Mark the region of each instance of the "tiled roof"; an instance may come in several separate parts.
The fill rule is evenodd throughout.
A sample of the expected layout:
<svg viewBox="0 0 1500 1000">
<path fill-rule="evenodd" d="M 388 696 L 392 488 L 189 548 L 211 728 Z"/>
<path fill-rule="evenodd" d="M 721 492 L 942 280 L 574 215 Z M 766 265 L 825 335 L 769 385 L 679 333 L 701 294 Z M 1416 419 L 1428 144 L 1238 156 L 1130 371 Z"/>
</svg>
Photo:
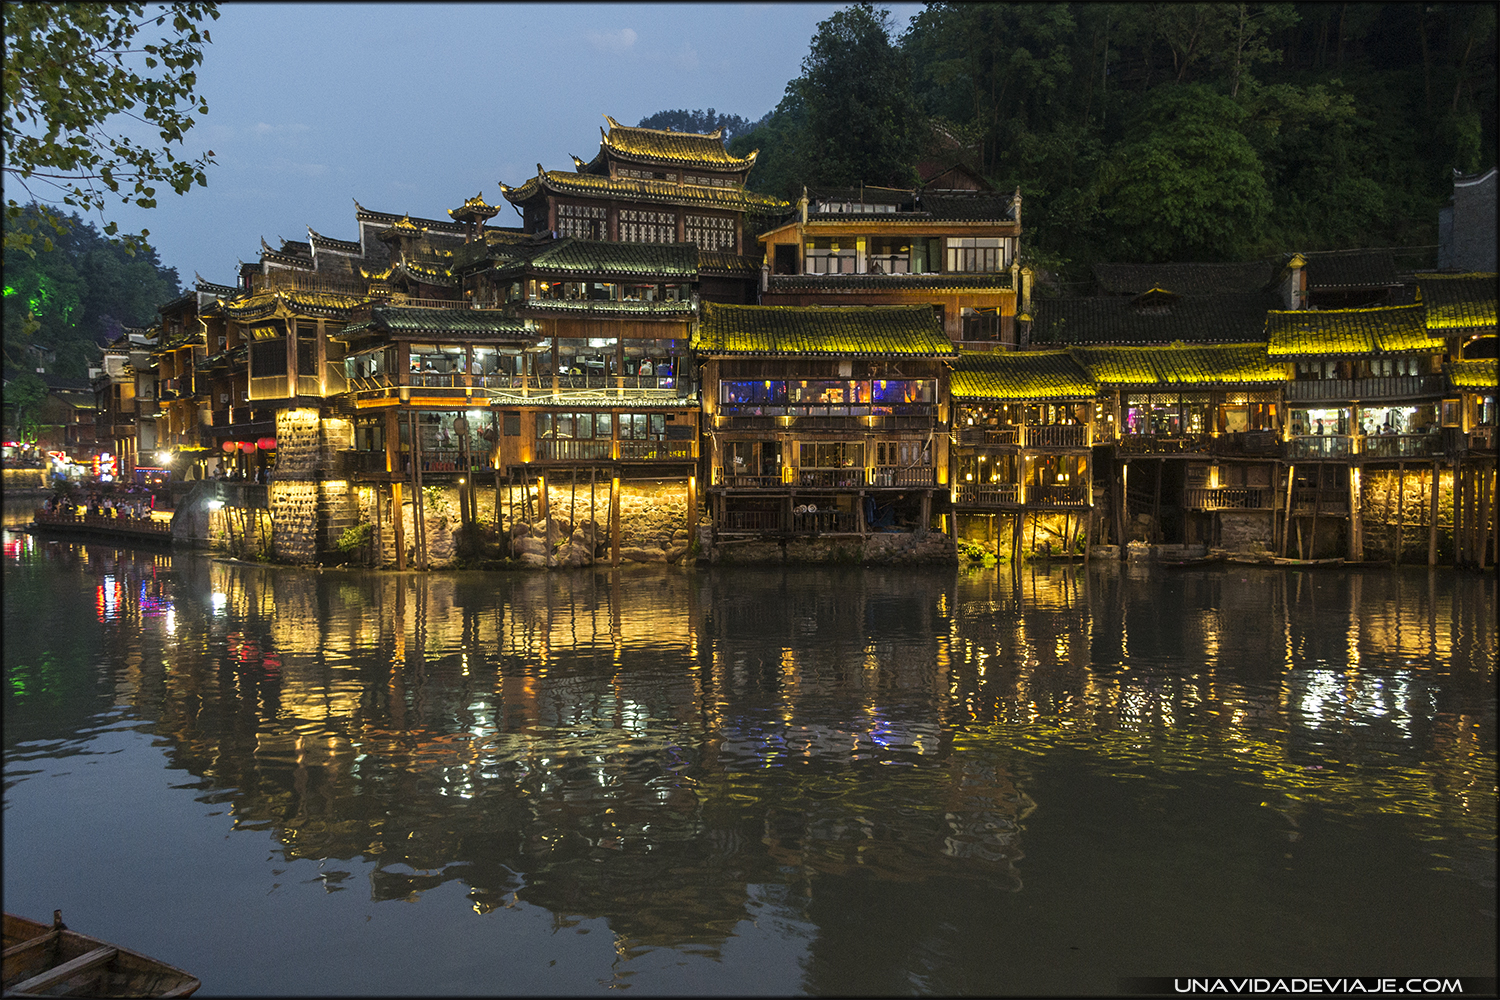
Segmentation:
<svg viewBox="0 0 1500 1000">
<path fill-rule="evenodd" d="M 314 265 L 310 257 L 310 248 L 307 255 L 293 255 L 285 252 L 272 249 L 261 237 L 261 260 L 309 270 L 313 269 Z"/>
<path fill-rule="evenodd" d="M 693 305 L 690 300 L 651 302 L 600 300 L 567 300 L 533 299 L 527 301 L 525 308 L 530 312 L 549 312 L 596 315 L 687 318 L 693 314 Z"/>
<path fill-rule="evenodd" d="M 1242 342 L 1263 338 L 1266 312 L 1279 303 L 1273 294 L 1261 292 L 1206 295 L 1173 295 L 1150 292 L 1130 298 L 1113 296 L 1050 298 L 1037 298 L 1033 302 L 1032 344 L 1132 344 L 1183 342 Z"/>
<path fill-rule="evenodd" d="M 559 171 L 543 171 L 516 188 L 502 188 L 502 193 L 512 204 L 521 204 L 532 199 L 544 190 L 558 194 L 591 198 L 622 197 L 636 201 L 742 211 L 785 211 L 789 204 L 776 198 L 742 189 L 687 186 L 664 180 L 616 179 L 593 174 Z"/>
<path fill-rule="evenodd" d="M 1458 330 L 1487 327 L 1493 328 L 1497 325 L 1496 291 L 1497 275 L 1493 273 L 1471 273 L 1457 275 L 1421 274 L 1417 276 L 1429 330 Z"/>
<path fill-rule="evenodd" d="M 957 192 L 940 194 L 929 191 L 921 194 L 921 206 L 934 220 L 955 221 L 1011 221 L 1015 219 L 1012 197 L 993 192 Z"/>
<path fill-rule="evenodd" d="M 725 149 L 721 129 L 709 134 L 681 133 L 671 131 L 623 126 L 606 115 L 610 128 L 606 134 L 601 128 L 602 144 L 618 157 L 642 162 L 670 164 L 736 171 L 749 170 L 755 161 L 755 154 L 745 158 L 735 157 Z"/>
<path fill-rule="evenodd" d="M 826 291 L 835 290 L 868 291 L 919 289 L 932 291 L 949 290 L 1008 290 L 1013 287 L 1009 271 L 978 274 L 954 273 L 923 274 L 769 275 L 768 289 L 772 291 Z"/>
<path fill-rule="evenodd" d="M 1423 306 L 1407 306 L 1330 310 L 1269 311 L 1266 317 L 1269 356 L 1283 358 L 1343 356 L 1422 351 L 1432 353 L 1443 351 L 1445 341 L 1427 332 Z"/>
<path fill-rule="evenodd" d="M 257 293 L 226 303 L 225 311 L 229 318 L 241 323 L 262 319 L 274 314 L 279 303 L 284 303 L 289 312 L 317 315 L 336 316 L 366 302 L 365 298 L 347 294 L 293 290 L 277 290 Z"/>
<path fill-rule="evenodd" d="M 407 259 L 392 265 L 391 271 L 398 271 L 405 274 L 411 280 L 433 285 L 446 286 L 456 286 L 459 280 L 452 275 L 447 265 L 443 263 L 411 259 Z"/>
<path fill-rule="evenodd" d="M 954 364 L 950 384 L 950 393 L 954 401 L 1033 399 L 1091 399 L 1097 389 L 1087 373 L 1067 351 L 999 351 L 988 353 L 962 353 Z"/>
<path fill-rule="evenodd" d="M 328 237 L 318 233 L 309 227 L 309 244 L 313 247 L 326 249 L 342 253 L 361 254 L 361 244 L 357 241 L 349 241 Z"/>
<path fill-rule="evenodd" d="M 1387 287 L 1399 284 L 1392 253 L 1388 250 L 1360 250 L 1305 253 L 1308 290 L 1329 289 Z"/>
<path fill-rule="evenodd" d="M 1453 388 L 1470 389 L 1494 389 L 1497 385 L 1497 359 L 1474 359 L 1448 362 L 1445 369 L 1449 383 Z"/>
<path fill-rule="evenodd" d="M 483 220 L 488 219 L 499 213 L 500 209 L 498 206 L 491 206 L 484 202 L 480 193 L 472 198 L 467 199 L 456 209 L 448 209 L 446 214 L 455 219 L 470 219 L 475 218 Z"/>
<path fill-rule="evenodd" d="M 468 229 L 465 224 L 451 221 L 420 218 L 413 219 L 408 214 L 398 215 L 363 208 L 356 200 L 356 220 L 382 223 L 386 226 L 396 225 L 404 219 L 409 224 L 441 233 L 461 236 Z"/>
<path fill-rule="evenodd" d="M 708 354 L 812 355 L 843 357 L 872 355 L 950 357 L 956 355 L 931 306 L 778 307 L 705 303 L 702 307 L 702 320 L 691 344 L 695 350 Z"/>
<path fill-rule="evenodd" d="M 1070 352 L 1100 386 L 1137 385 L 1152 386 L 1227 385 L 1282 383 L 1287 378 L 1284 366 L 1269 359 L 1264 344 L 1252 343 L 1204 345 L 1175 344 L 1159 347 L 1071 347 Z"/>
<path fill-rule="evenodd" d="M 655 277 L 691 280 L 697 276 L 698 252 L 696 245 L 689 243 L 660 244 L 593 241 L 565 237 L 543 243 L 530 255 L 529 270 L 539 274 L 591 275 L 646 278 Z"/>
<path fill-rule="evenodd" d="M 723 251 L 708 251 L 700 249 L 698 253 L 698 272 L 726 273 L 738 276 L 751 276 L 758 275 L 763 262 L 763 255 L 741 255 Z"/>
<path fill-rule="evenodd" d="M 407 308 L 382 305 L 372 305 L 369 319 L 345 326 L 341 336 L 369 330 L 393 334 L 424 334 L 523 339 L 534 335 L 534 331 L 524 320 L 503 315 L 497 311 L 459 308 L 448 309 Z"/>
<path fill-rule="evenodd" d="M 476 240 L 454 247 L 449 258 L 449 268 L 456 272 L 482 262 L 495 266 L 501 266 L 519 259 L 524 260 L 535 250 L 535 246 L 543 241 L 544 237 L 511 230 L 485 231 L 484 240 Z"/>
<path fill-rule="evenodd" d="M 1154 264 L 1102 263 L 1093 265 L 1093 272 L 1100 291 L 1107 294 L 1135 294 L 1158 288 L 1184 295 L 1197 295 L 1221 293 L 1252 293 L 1264 290 L 1278 274 L 1279 265 L 1275 260 L 1266 259 L 1239 263 L 1166 263 Z"/>
</svg>

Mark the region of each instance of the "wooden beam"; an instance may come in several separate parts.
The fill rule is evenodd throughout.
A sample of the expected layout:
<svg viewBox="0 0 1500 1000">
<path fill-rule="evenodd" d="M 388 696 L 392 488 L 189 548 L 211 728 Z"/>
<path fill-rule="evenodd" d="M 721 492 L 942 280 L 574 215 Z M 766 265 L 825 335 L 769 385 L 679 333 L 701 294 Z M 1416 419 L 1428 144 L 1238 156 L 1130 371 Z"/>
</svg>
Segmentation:
<svg viewBox="0 0 1500 1000">
<path fill-rule="evenodd" d="M 118 955 L 118 948 L 102 946 L 31 978 L 7 988 L 7 994 L 39 994 L 75 976 L 109 963 Z"/>
</svg>

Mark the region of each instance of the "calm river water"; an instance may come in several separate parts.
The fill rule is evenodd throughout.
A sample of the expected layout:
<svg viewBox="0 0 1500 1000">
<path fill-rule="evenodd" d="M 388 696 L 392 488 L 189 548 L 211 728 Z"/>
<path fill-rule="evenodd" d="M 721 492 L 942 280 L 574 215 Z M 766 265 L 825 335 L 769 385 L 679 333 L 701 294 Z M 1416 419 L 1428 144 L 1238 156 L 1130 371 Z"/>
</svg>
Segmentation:
<svg viewBox="0 0 1500 1000">
<path fill-rule="evenodd" d="M 1112 566 L 971 570 L 749 569 L 467 574 L 321 573 L 35 539 L 4 534 L 4 908 L 45 920 L 59 906 L 71 926 L 188 968 L 203 980 L 202 994 L 719 993 L 1115 993 L 1123 976 L 1496 975 L 1496 578 L 1442 570 L 1154 570 Z"/>
</svg>

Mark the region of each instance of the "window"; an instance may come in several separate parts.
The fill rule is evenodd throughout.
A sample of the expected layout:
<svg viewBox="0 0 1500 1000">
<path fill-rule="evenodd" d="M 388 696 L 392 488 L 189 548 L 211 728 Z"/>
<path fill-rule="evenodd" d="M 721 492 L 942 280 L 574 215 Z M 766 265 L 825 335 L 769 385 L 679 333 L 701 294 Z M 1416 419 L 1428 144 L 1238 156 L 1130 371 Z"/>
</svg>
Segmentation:
<svg viewBox="0 0 1500 1000">
<path fill-rule="evenodd" d="M 619 214 L 619 238 L 621 242 L 644 243 L 671 243 L 676 241 L 676 218 L 674 213 L 636 210 L 621 210 Z"/>
<path fill-rule="evenodd" d="M 732 250 L 735 244 L 734 221 L 730 217 L 707 216 L 689 214 L 685 215 L 685 230 L 686 240 L 695 244 L 702 250 Z"/>
<path fill-rule="evenodd" d="M 287 372 L 287 351 L 285 338 L 277 338 L 272 340 L 256 341 L 251 344 L 250 359 L 250 375 L 255 378 L 285 376 Z"/>
<path fill-rule="evenodd" d="M 767 380 L 763 381 L 720 381 L 720 401 L 724 414 L 762 415 L 765 407 L 784 407 L 787 400 L 787 382 Z"/>
<path fill-rule="evenodd" d="M 318 375 L 316 361 L 317 353 L 315 340 L 308 337 L 299 336 L 297 344 L 298 363 L 298 376 L 314 376 Z"/>
<path fill-rule="evenodd" d="M 587 412 L 577 413 L 567 412 L 551 413 L 537 413 L 537 437 L 543 439 L 611 439 L 612 414 Z M 507 414 L 507 436 L 509 432 L 511 414 Z M 516 421 L 516 429 L 519 433 L 519 414 L 514 414 Z"/>
<path fill-rule="evenodd" d="M 656 171 L 619 167 L 616 171 L 616 175 L 621 178 L 667 180 L 674 179 L 663 171 Z"/>
<path fill-rule="evenodd" d="M 931 465 L 931 450 L 924 441 L 916 440 L 884 441 L 876 443 L 876 466 L 897 466 L 906 467 Z"/>
<path fill-rule="evenodd" d="M 603 206 L 559 204 L 557 212 L 558 235 L 593 240 L 602 240 L 606 238 L 606 210 Z"/>
<path fill-rule="evenodd" d="M 643 414 L 619 414 L 619 433 L 621 440 L 662 440 L 666 438 L 665 414 Z"/>
<path fill-rule="evenodd" d="M 799 446 L 801 468 L 819 468 L 830 469 L 863 467 L 863 444 L 858 442 L 804 442 Z"/>
<path fill-rule="evenodd" d="M 507 437 L 519 437 L 521 434 L 521 416 L 519 412 L 505 412 L 503 415 L 503 434 Z"/>
<path fill-rule="evenodd" d="M 962 330 L 962 339 L 966 341 L 995 341 L 1000 339 L 1002 318 L 999 308 L 987 309 L 980 309 L 964 307 L 961 314 Z"/>
<path fill-rule="evenodd" d="M 736 186 L 735 179 L 728 177 L 694 174 L 685 174 L 683 183 L 697 186 L 730 188 Z"/>
<path fill-rule="evenodd" d="M 912 272 L 911 261 L 911 241 L 886 237 L 872 237 L 869 242 L 869 251 L 867 259 L 867 269 L 869 273 L 904 274 Z"/>
<path fill-rule="evenodd" d="M 1006 265 L 1002 238 L 948 238 L 947 243 L 947 270 L 951 272 L 996 272 L 1002 270 Z"/>
<path fill-rule="evenodd" d="M 851 239 L 817 238 L 806 243 L 806 273 L 817 274 L 855 274 L 857 255 L 855 242 Z"/>
</svg>

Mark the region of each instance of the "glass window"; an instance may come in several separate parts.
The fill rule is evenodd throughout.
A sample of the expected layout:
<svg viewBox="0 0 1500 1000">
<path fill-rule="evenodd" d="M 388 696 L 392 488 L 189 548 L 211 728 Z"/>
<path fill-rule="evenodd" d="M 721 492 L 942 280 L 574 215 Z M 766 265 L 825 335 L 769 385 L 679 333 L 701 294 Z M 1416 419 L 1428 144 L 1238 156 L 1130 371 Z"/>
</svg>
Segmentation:
<svg viewBox="0 0 1500 1000">
<path fill-rule="evenodd" d="M 676 213 L 621 209 L 619 216 L 619 240 L 623 242 L 644 243 L 671 243 L 676 241 Z"/>
<path fill-rule="evenodd" d="M 558 235 L 593 240 L 603 240 L 606 236 L 606 210 L 603 206 L 559 204 L 557 213 Z"/>
<path fill-rule="evenodd" d="M 695 244 L 702 250 L 732 250 L 735 241 L 734 222 L 731 217 L 706 216 L 689 213 L 685 215 L 685 236 L 687 241 Z"/>
<path fill-rule="evenodd" d="M 951 272 L 998 272 L 1007 266 L 1002 238 L 972 238 L 948 238 L 947 243 L 947 270 Z"/>
<path fill-rule="evenodd" d="M 854 274 L 857 258 L 857 249 L 853 238 L 817 238 L 806 243 L 806 273 L 823 274 Z"/>
</svg>

